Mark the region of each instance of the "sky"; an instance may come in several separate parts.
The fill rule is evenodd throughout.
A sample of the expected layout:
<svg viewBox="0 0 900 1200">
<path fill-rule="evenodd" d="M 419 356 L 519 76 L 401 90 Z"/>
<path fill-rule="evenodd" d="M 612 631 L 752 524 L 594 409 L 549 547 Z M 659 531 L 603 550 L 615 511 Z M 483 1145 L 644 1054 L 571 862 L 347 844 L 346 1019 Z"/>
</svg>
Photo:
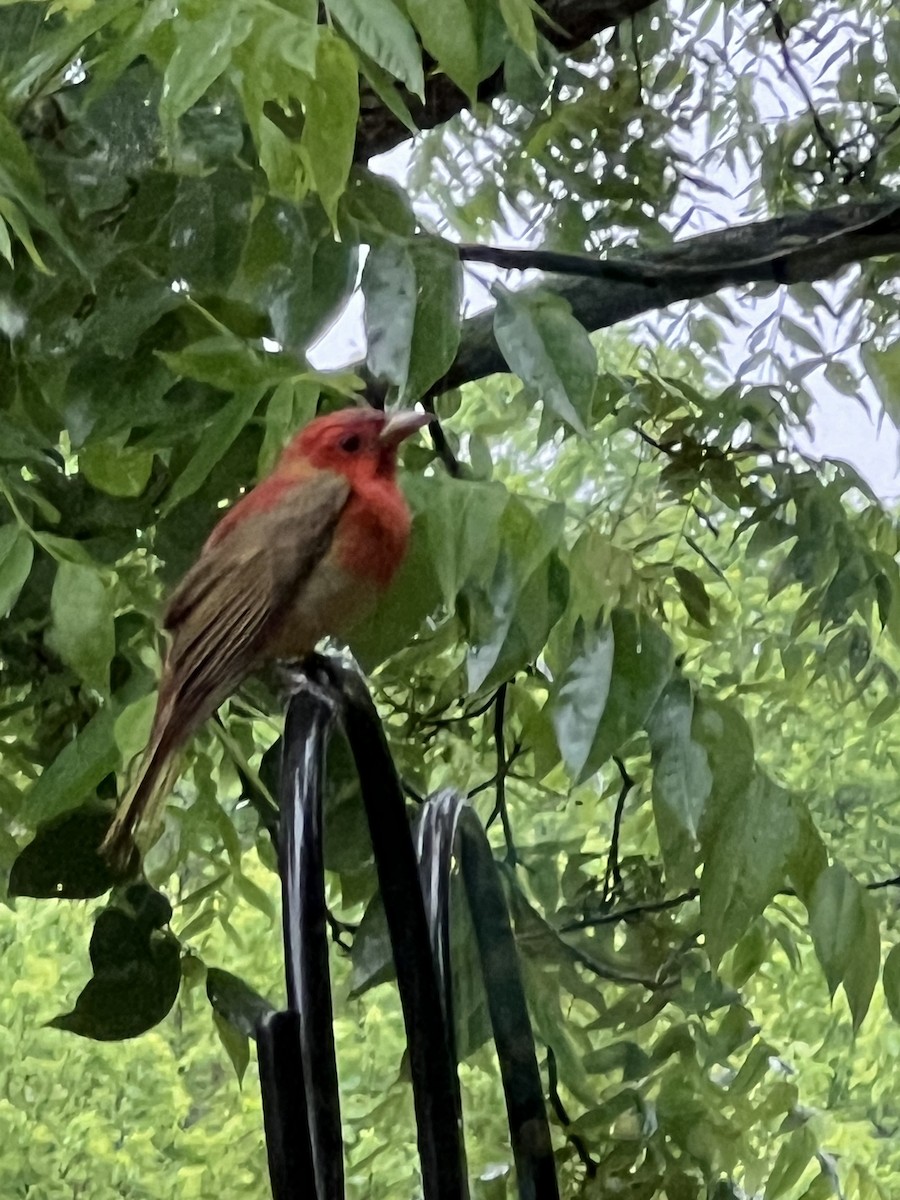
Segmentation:
<svg viewBox="0 0 900 1200">
<path fill-rule="evenodd" d="M 729 289 L 719 294 L 742 319 L 739 328 L 724 327 L 717 360 L 749 383 L 773 383 L 771 367 L 750 362 L 747 343 L 756 328 L 767 321 L 764 344 L 793 364 L 810 358 L 810 353 L 779 333 L 779 317 L 788 318 L 809 331 L 822 347 L 833 348 L 831 361 L 843 363 L 859 381 L 858 397 L 844 395 L 829 384 L 821 367 L 811 372 L 805 381 L 815 400 L 805 426 L 791 431 L 791 444 L 809 456 L 834 458 L 849 462 L 884 502 L 900 501 L 900 434 L 885 413 L 859 359 L 859 345 L 847 344 L 849 322 L 844 298 L 852 272 L 846 272 L 841 280 L 815 284 L 826 302 L 806 313 L 784 288 L 764 297 L 743 289 Z M 707 130 L 694 126 L 675 135 L 675 145 L 706 186 L 684 179 L 668 219 L 671 228 L 679 227 L 679 239 L 748 221 L 758 173 L 756 165 L 714 147 Z M 739 48 L 722 55 L 723 28 L 711 28 L 709 52 L 726 61 L 725 74 L 752 76 L 753 100 L 763 121 L 780 122 L 806 111 L 807 98 L 785 71 L 780 56 L 752 56 Z M 791 44 L 792 59 L 811 96 L 823 103 L 859 35 L 846 24 L 806 36 L 801 28 Z M 339 368 L 365 356 L 362 295 L 357 291 L 344 313 L 311 351 L 310 360 L 319 368 Z M 468 316 L 491 305 L 489 282 L 499 277 L 515 288 L 537 273 L 505 272 L 481 265 L 465 270 L 464 312 Z M 540 230 L 511 218 L 507 229 L 495 229 L 492 245 L 539 246 Z M 369 163 L 373 170 L 405 183 L 409 170 L 410 142 Z M 660 336 L 671 336 L 672 314 L 687 309 L 681 305 L 665 313 L 644 315 L 631 323 Z M 437 226 L 441 213 L 426 197 L 413 197 L 417 213 Z M 758 9 L 744 19 L 759 20 Z"/>
</svg>

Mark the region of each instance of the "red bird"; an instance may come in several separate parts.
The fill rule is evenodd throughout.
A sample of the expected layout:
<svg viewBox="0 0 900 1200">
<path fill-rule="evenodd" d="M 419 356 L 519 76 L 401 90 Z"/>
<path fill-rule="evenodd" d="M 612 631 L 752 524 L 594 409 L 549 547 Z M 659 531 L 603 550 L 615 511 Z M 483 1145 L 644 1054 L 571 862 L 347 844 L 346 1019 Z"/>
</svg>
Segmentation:
<svg viewBox="0 0 900 1200">
<path fill-rule="evenodd" d="M 368 612 L 388 586 L 406 554 L 411 516 L 395 478 L 399 443 L 428 422 L 428 415 L 410 412 L 390 413 L 354 408 L 316 418 L 289 442 L 272 473 L 231 508 L 210 534 L 198 558 L 171 597 L 163 622 L 172 639 L 165 660 L 150 739 L 134 782 L 120 807 L 101 849 L 111 864 L 123 870 L 132 853 L 134 832 L 151 822 L 173 781 L 175 756 L 189 737 L 257 666 L 272 659 L 302 657 L 325 635 L 341 633 Z"/>
</svg>

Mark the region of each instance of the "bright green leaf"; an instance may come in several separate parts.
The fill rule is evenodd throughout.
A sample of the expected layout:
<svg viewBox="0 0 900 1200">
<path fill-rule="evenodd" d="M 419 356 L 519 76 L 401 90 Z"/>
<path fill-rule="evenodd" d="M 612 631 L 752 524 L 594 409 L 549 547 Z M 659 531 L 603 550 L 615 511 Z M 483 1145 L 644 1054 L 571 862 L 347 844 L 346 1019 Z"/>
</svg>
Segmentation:
<svg viewBox="0 0 900 1200">
<path fill-rule="evenodd" d="M 465 0 L 447 0 L 437 5 L 429 0 L 406 0 L 407 11 L 416 27 L 426 50 L 437 62 L 439 66 L 460 88 L 470 100 L 474 100 L 478 82 L 478 49 L 471 9 Z"/>
<path fill-rule="evenodd" d="M 307 159 L 316 190 L 329 220 L 335 225 L 337 220 L 337 204 L 346 187 L 353 158 L 359 112 L 358 65 L 351 49 L 342 38 L 322 35 L 319 39 L 316 56 L 316 76 L 308 91 L 306 106 L 306 119 L 301 140 L 301 149 Z"/>
<path fill-rule="evenodd" d="M 424 100 L 424 80 L 420 49 L 413 29 L 392 0 L 327 0 L 326 7 L 348 35 L 371 59 L 404 84 L 412 92 Z"/>
<path fill-rule="evenodd" d="M 50 635 L 53 646 L 62 659 L 90 686 L 102 692 L 109 691 L 109 666 L 115 650 L 112 595 L 99 573 L 91 567 L 75 563 L 59 562 L 51 596 L 52 625 Z"/>
</svg>

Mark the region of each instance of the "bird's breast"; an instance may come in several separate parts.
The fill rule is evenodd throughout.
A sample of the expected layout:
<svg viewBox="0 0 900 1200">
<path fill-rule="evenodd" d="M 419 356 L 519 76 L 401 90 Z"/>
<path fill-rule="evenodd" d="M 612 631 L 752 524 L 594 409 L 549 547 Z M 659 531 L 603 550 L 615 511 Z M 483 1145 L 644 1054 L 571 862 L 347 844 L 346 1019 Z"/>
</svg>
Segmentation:
<svg viewBox="0 0 900 1200">
<path fill-rule="evenodd" d="M 379 591 L 386 591 L 403 559 L 408 545 L 411 520 L 409 510 L 403 495 L 392 481 L 377 481 L 369 489 L 357 491 L 352 495 L 342 516 L 335 536 L 334 549 L 339 563 L 356 578 L 371 584 Z"/>
<path fill-rule="evenodd" d="M 333 553 L 329 553 L 307 578 L 285 610 L 267 647 L 266 658 L 286 658 L 299 657 L 311 651 L 322 637 L 343 634 L 369 614 L 377 602 L 378 588 L 361 581 L 342 567 Z"/>
</svg>

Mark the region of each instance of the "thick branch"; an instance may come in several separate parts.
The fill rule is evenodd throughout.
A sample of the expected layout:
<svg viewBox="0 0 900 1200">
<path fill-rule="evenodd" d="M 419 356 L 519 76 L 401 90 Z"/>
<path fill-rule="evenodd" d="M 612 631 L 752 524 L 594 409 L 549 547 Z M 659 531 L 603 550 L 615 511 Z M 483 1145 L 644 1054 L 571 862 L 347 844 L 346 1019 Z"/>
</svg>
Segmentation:
<svg viewBox="0 0 900 1200">
<path fill-rule="evenodd" d="M 540 33 L 558 50 L 566 53 L 577 49 L 603 30 L 614 27 L 650 6 L 655 0 L 544 0 L 542 7 L 552 24 L 540 23 Z M 410 132 L 400 120 L 387 110 L 375 92 L 364 86 L 361 95 L 361 113 L 356 146 L 356 159 L 361 162 L 389 150 L 410 137 Z M 431 129 L 447 121 L 469 106 L 468 100 L 446 75 L 434 73 L 426 81 L 424 104 L 401 87 L 399 90 L 419 130 Z M 478 86 L 478 101 L 488 103 L 502 92 L 504 85 L 503 70 L 500 68 Z"/>
<path fill-rule="evenodd" d="M 604 260 L 578 256 L 483 247 L 461 247 L 460 257 L 518 269 L 533 267 L 563 271 L 570 277 L 555 283 L 554 289 L 568 300 L 577 319 L 590 331 L 606 328 L 631 317 L 687 299 L 697 299 L 726 287 L 762 282 L 785 284 L 829 278 L 847 266 L 871 258 L 900 253 L 900 202 L 900 198 L 871 203 L 842 205 L 738 226 L 686 239 L 667 249 L 626 252 Z M 464 321 L 459 352 L 447 375 L 430 390 L 433 395 L 508 369 L 493 337 L 491 310 Z M 384 388 L 358 365 L 352 368 L 368 380 L 367 394 L 374 399 L 384 395 Z"/>
</svg>

